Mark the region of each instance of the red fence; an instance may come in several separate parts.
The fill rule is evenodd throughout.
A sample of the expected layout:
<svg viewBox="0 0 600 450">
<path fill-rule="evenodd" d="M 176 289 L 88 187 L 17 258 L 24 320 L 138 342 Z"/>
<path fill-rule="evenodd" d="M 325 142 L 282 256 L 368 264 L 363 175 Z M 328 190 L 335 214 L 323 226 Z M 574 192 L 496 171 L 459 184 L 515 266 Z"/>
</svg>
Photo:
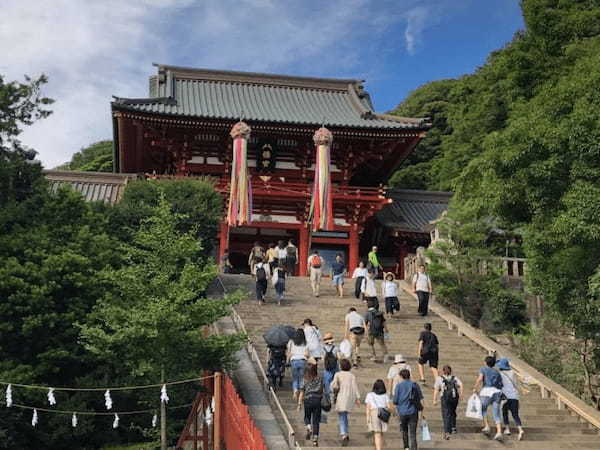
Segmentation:
<svg viewBox="0 0 600 450">
<path fill-rule="evenodd" d="M 207 392 L 198 393 L 188 417 L 187 423 L 178 441 L 176 449 L 211 450 L 267 450 L 263 435 L 254 422 L 247 407 L 242 401 L 229 377 L 220 373 L 216 373 L 213 377 L 207 379 L 205 385 Z M 205 420 L 205 411 L 214 402 L 214 409 L 212 423 L 208 427 Z"/>
</svg>

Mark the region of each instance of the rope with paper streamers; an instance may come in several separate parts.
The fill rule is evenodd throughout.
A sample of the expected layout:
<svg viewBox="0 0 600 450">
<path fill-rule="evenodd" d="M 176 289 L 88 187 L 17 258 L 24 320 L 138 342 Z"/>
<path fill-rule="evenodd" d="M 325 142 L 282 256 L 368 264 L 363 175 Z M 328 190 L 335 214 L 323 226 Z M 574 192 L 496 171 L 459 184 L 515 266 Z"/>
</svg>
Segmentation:
<svg viewBox="0 0 600 450">
<path fill-rule="evenodd" d="M 251 222 L 252 210 L 252 186 L 247 164 L 247 143 L 251 130 L 249 126 L 241 120 L 234 125 L 230 133 L 233 140 L 233 156 L 231 172 L 231 178 L 230 195 L 228 208 L 227 221 L 230 226 L 240 226 Z"/>
<path fill-rule="evenodd" d="M 316 146 L 315 169 L 315 175 L 309 215 L 309 220 L 312 224 L 312 231 L 325 230 L 334 230 L 334 224 L 331 177 L 330 168 L 330 148 L 333 137 L 331 132 L 326 127 L 322 127 L 314 133 L 313 139 Z"/>
</svg>

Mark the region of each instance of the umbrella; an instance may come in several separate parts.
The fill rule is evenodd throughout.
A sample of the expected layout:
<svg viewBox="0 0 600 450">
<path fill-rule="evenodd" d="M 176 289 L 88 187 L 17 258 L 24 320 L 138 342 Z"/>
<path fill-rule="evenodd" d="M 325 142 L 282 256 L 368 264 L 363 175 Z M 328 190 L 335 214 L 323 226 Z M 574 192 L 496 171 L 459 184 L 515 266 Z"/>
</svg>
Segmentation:
<svg viewBox="0 0 600 450">
<path fill-rule="evenodd" d="M 291 332 L 295 333 L 295 329 L 292 326 L 278 325 L 272 327 L 266 331 L 263 335 L 265 342 L 269 345 L 278 347 L 287 345 L 287 344 L 291 337 Z"/>
</svg>

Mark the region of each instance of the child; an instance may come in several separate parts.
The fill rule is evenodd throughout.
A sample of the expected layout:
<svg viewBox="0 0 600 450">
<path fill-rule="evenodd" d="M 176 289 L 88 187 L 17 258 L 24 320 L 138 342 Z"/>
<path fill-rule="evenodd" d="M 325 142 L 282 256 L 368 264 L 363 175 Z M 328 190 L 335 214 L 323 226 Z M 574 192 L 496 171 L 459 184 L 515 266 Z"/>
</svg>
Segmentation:
<svg viewBox="0 0 600 450">
<path fill-rule="evenodd" d="M 367 277 L 368 272 L 363 261 L 359 261 L 359 266 L 355 269 L 353 273 L 352 278 L 356 280 L 355 283 L 355 295 L 356 299 L 361 299 L 361 288 L 363 280 Z"/>
<path fill-rule="evenodd" d="M 282 387 L 285 372 L 286 358 L 286 347 L 282 347 L 268 346 L 268 353 L 267 376 L 271 381 L 271 385 L 275 391 L 277 387 Z"/>
</svg>

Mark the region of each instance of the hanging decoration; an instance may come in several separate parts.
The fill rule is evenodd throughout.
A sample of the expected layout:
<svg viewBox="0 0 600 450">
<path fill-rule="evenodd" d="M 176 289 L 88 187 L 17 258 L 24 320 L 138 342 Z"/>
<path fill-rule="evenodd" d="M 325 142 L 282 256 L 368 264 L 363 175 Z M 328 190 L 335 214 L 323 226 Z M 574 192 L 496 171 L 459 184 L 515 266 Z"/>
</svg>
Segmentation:
<svg viewBox="0 0 600 450">
<path fill-rule="evenodd" d="M 114 419 L 112 427 L 115 428 L 117 428 L 119 425 L 119 418 L 118 414 L 115 413 L 114 415 Z"/>
<path fill-rule="evenodd" d="M 166 385 L 163 385 L 161 389 L 161 393 L 160 398 L 161 402 L 167 403 L 169 402 L 169 398 L 167 394 L 167 392 Z"/>
<path fill-rule="evenodd" d="M 38 423 L 38 414 L 37 409 L 34 409 L 31 423 L 34 428 Z"/>
<path fill-rule="evenodd" d="M 326 127 L 322 127 L 315 132 L 313 137 L 316 147 L 315 170 L 315 175 L 310 210 L 310 219 L 313 231 L 324 230 L 333 230 L 334 225 L 333 214 L 332 189 L 330 167 L 330 149 L 333 137 L 331 132 Z"/>
<path fill-rule="evenodd" d="M 205 411 L 205 422 L 207 426 L 210 426 L 212 423 L 213 417 L 211 409 L 207 405 L 207 407 Z"/>
<path fill-rule="evenodd" d="M 231 185 L 227 221 L 230 226 L 240 226 L 251 222 L 252 204 L 251 179 L 250 178 L 247 165 L 247 143 L 251 129 L 245 122 L 241 121 L 234 125 L 230 133 L 233 140 L 233 158 L 231 172 Z"/>
<path fill-rule="evenodd" d="M 7 407 L 11 407 L 13 402 L 12 399 L 12 386 L 13 385 L 9 384 L 6 389 L 5 399 L 6 405 Z"/>
<path fill-rule="evenodd" d="M 56 404 L 56 401 L 53 388 L 49 388 L 49 390 L 47 394 L 48 403 L 52 406 Z"/>
<path fill-rule="evenodd" d="M 157 414 L 154 414 L 152 418 L 152 427 L 155 428 L 156 428 L 157 422 Z"/>
<path fill-rule="evenodd" d="M 110 394 L 110 390 L 107 389 L 104 394 L 105 402 L 106 409 L 108 410 L 112 409 L 113 402 L 112 401 Z"/>
<path fill-rule="evenodd" d="M 71 423 L 73 428 L 77 427 L 78 421 L 77 417 L 75 413 L 72 414 Z"/>
</svg>

